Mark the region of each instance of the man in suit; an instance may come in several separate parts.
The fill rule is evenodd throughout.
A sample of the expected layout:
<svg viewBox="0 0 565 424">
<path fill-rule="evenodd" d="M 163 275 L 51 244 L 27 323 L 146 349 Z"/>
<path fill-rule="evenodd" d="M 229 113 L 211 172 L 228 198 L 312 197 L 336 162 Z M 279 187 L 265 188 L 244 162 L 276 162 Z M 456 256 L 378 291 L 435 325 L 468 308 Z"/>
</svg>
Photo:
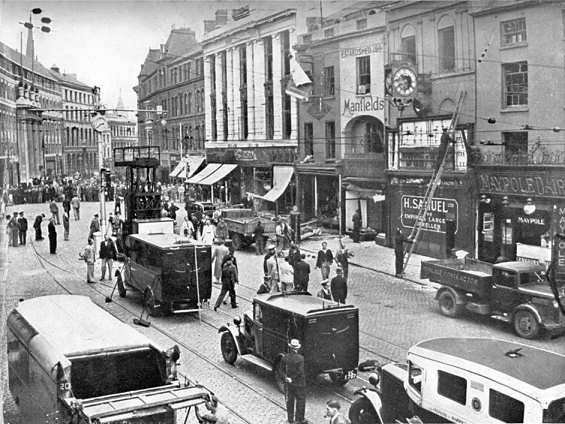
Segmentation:
<svg viewBox="0 0 565 424">
<path fill-rule="evenodd" d="M 331 250 L 327 248 L 327 242 L 323 241 L 321 250 L 318 253 L 317 257 L 316 268 L 320 268 L 321 272 L 322 279 L 328 279 L 330 272 L 330 267 L 334 259 L 333 254 Z"/>
<path fill-rule="evenodd" d="M 26 218 L 24 217 L 24 213 L 22 210 L 20 213 L 20 218 L 18 219 L 19 233 L 19 241 L 21 245 L 26 245 L 27 234 L 28 226 L 28 222 Z"/>
<path fill-rule="evenodd" d="M 294 270 L 294 282 L 295 290 L 300 291 L 307 291 L 308 289 L 309 278 L 310 270 L 310 265 L 304 260 L 306 255 L 301 254 L 299 260 L 295 263 Z"/>
<path fill-rule="evenodd" d="M 105 277 L 106 268 L 108 268 L 110 282 L 112 279 L 112 271 L 113 261 L 117 259 L 117 250 L 115 245 L 113 241 L 107 233 L 104 240 L 100 245 L 99 256 L 101 260 L 101 276 L 100 281 L 104 281 Z"/>
<path fill-rule="evenodd" d="M 299 339 L 292 339 L 289 344 L 290 352 L 283 357 L 283 365 L 285 372 L 286 403 L 288 423 L 299 424 L 303 424 L 308 422 L 304 419 L 305 413 L 305 391 L 306 381 L 304 365 L 304 357 L 299 352 L 301 345 Z"/>
<path fill-rule="evenodd" d="M 330 285 L 331 287 L 331 292 L 334 300 L 340 303 L 345 304 L 346 299 L 347 295 L 347 283 L 343 275 L 343 272 L 341 268 L 337 268 L 336 272 L 337 274 L 331 281 Z"/>
</svg>

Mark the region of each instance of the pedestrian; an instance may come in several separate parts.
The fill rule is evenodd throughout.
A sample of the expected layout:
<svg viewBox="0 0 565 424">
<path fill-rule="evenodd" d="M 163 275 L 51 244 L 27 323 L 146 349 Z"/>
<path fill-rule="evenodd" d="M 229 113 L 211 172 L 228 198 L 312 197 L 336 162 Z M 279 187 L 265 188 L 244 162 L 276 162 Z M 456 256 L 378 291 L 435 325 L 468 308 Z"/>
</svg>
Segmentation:
<svg viewBox="0 0 565 424">
<path fill-rule="evenodd" d="M 352 238 L 354 243 L 359 243 L 360 241 L 360 232 L 362 225 L 362 219 L 360 209 L 357 209 L 352 218 L 353 225 Z"/>
<path fill-rule="evenodd" d="M 263 266 L 264 274 L 265 275 L 269 275 L 268 268 L 268 262 L 270 258 L 274 255 L 276 250 L 276 246 L 272 243 L 269 243 L 266 248 L 267 248 L 267 252 L 264 256 Z"/>
<path fill-rule="evenodd" d="M 96 214 L 94 214 L 93 218 L 90 223 L 89 231 L 89 235 L 88 238 L 94 238 L 94 233 L 99 232 L 100 232 L 100 225 L 99 216 L 96 212 Z"/>
<path fill-rule="evenodd" d="M 264 235 L 264 228 L 260 219 L 259 219 L 253 231 L 253 235 L 255 244 L 256 255 L 262 255 L 264 252 L 264 246 L 265 242 Z"/>
<path fill-rule="evenodd" d="M 94 246 L 94 242 L 93 238 L 88 238 L 88 244 L 79 255 L 80 259 L 85 261 L 87 268 L 87 283 L 95 283 L 94 274 L 95 253 Z"/>
<path fill-rule="evenodd" d="M 229 253 L 229 249 L 225 245 L 220 239 L 216 238 L 212 247 L 211 255 L 211 259 L 213 270 L 213 276 L 212 280 L 215 285 L 221 282 L 222 275 L 223 271 L 222 272 L 223 267 L 222 266 L 224 259 Z"/>
<path fill-rule="evenodd" d="M 202 230 L 202 237 L 201 239 L 203 244 L 212 245 L 215 238 L 215 228 L 210 219 L 206 219 L 205 222 L 204 226 Z"/>
<path fill-rule="evenodd" d="M 326 405 L 326 410 L 325 417 L 329 419 L 328 424 L 350 424 L 350 420 L 344 416 L 341 412 L 341 404 L 336 400 L 329 400 Z"/>
<path fill-rule="evenodd" d="M 294 242 L 290 242 L 289 252 L 287 257 L 288 257 L 290 265 L 294 268 L 296 264 L 300 259 L 301 255 L 300 249 L 298 247 Z"/>
<path fill-rule="evenodd" d="M 50 206 L 49 206 L 52 217 L 54 220 L 55 225 L 60 225 L 59 209 L 55 201 L 53 199 L 50 203 Z"/>
<path fill-rule="evenodd" d="M 40 241 L 44 239 L 42 236 L 41 224 L 44 217 L 46 216 L 43 214 L 37 215 L 34 221 L 33 227 L 35 231 L 35 239 L 36 241 Z"/>
<path fill-rule="evenodd" d="M 20 213 L 20 218 L 18 219 L 19 237 L 19 243 L 22 245 L 26 245 L 27 238 L 28 222 L 26 217 L 25 219 L 24 213 L 22 210 Z"/>
<path fill-rule="evenodd" d="M 113 263 L 117 258 L 117 250 L 115 244 L 111 238 L 107 233 L 104 240 L 100 243 L 99 256 L 101 260 L 101 276 L 100 281 L 105 281 L 105 276 L 106 268 L 108 268 L 109 274 L 109 280 L 112 281 L 112 269 Z"/>
<path fill-rule="evenodd" d="M 336 252 L 335 259 L 337 265 L 342 268 L 344 277 L 346 281 L 348 280 L 349 258 L 354 256 L 344 245 L 342 240 L 340 237 L 339 242 L 339 247 Z"/>
<path fill-rule="evenodd" d="M 329 281 L 326 279 L 321 281 L 321 288 L 317 293 L 317 297 L 321 298 L 325 300 L 332 300 L 332 297 L 331 292 L 328 286 Z"/>
<path fill-rule="evenodd" d="M 55 226 L 55 219 L 51 218 L 49 221 L 48 227 L 48 231 L 49 245 L 50 254 L 56 254 L 57 244 L 57 234 Z"/>
<path fill-rule="evenodd" d="M 290 227 L 285 219 L 282 219 L 281 226 L 283 245 L 282 249 L 286 251 L 289 247 L 289 245 L 292 240 L 293 233 L 291 227 Z"/>
<path fill-rule="evenodd" d="M 62 217 L 64 232 L 64 241 L 68 241 L 69 239 L 69 213 L 65 211 L 63 214 L 63 219 Z"/>
<path fill-rule="evenodd" d="M 282 220 L 276 216 L 275 220 L 276 224 L 275 225 L 276 245 L 277 249 L 283 249 L 284 245 L 284 238 Z"/>
<path fill-rule="evenodd" d="M 117 237 L 120 232 L 121 232 L 122 222 L 121 216 L 120 212 L 117 212 L 114 217 L 113 221 L 112 222 L 112 236 Z"/>
<path fill-rule="evenodd" d="M 222 262 L 222 267 L 228 259 L 231 259 L 233 263 L 236 268 L 237 272 L 239 272 L 238 267 L 237 259 L 235 256 L 235 249 L 233 245 L 230 245 L 228 248 L 228 253 L 224 258 Z"/>
<path fill-rule="evenodd" d="M 174 201 L 171 201 L 168 208 L 168 215 L 174 222 L 176 225 L 176 211 L 180 209 L 175 205 Z"/>
<path fill-rule="evenodd" d="M 68 214 L 70 214 L 71 204 L 69 199 L 67 195 L 65 193 L 64 198 L 64 199 L 62 203 L 63 211 L 67 213 Z"/>
<path fill-rule="evenodd" d="M 186 234 L 189 240 L 197 240 L 195 229 L 193 223 L 188 215 L 186 215 L 183 219 L 183 221 L 181 227 L 181 233 Z"/>
<path fill-rule="evenodd" d="M 405 243 L 412 243 L 412 240 L 404 236 L 399 226 L 398 228 L 397 226 L 394 238 L 395 264 L 395 275 L 398 279 L 403 277 L 404 260 L 405 252 Z"/>
<path fill-rule="evenodd" d="M 278 254 L 275 253 L 269 257 L 266 262 L 267 268 L 265 275 L 269 276 L 271 280 L 271 292 L 281 292 L 280 281 L 280 270 L 279 266 L 280 262 L 278 258 Z"/>
<path fill-rule="evenodd" d="M 305 414 L 305 392 L 306 380 L 304 364 L 304 358 L 299 352 L 301 348 L 301 342 L 297 339 L 291 339 L 289 344 L 290 352 L 283 356 L 283 365 L 285 372 L 285 388 L 287 416 L 289 423 L 302 424 L 307 423 L 304 418 Z"/>
<path fill-rule="evenodd" d="M 269 276 L 264 276 L 263 279 L 263 281 L 259 287 L 257 291 L 257 294 L 263 294 L 270 293 L 271 289 L 271 280 Z"/>
<path fill-rule="evenodd" d="M 333 255 L 331 250 L 327 248 L 327 242 L 323 241 L 321 245 L 321 249 L 318 253 L 317 257 L 316 268 L 320 268 L 321 272 L 322 279 L 328 279 L 330 272 L 330 266 L 333 261 Z"/>
<path fill-rule="evenodd" d="M 278 261 L 279 267 L 279 275 L 281 287 L 281 291 L 284 293 L 294 290 L 294 269 L 290 264 L 288 258 L 285 259 L 281 251 L 279 257 L 280 260 Z"/>
<path fill-rule="evenodd" d="M 11 245 L 16 248 L 19 244 L 19 229 L 18 216 L 17 212 L 13 214 L 7 225 L 10 231 L 11 241 Z"/>
<path fill-rule="evenodd" d="M 79 197 L 75 195 L 71 200 L 71 205 L 73 209 L 75 222 L 76 221 L 80 220 L 80 201 Z"/>
<path fill-rule="evenodd" d="M 305 260 L 305 254 L 301 254 L 299 260 L 295 263 L 294 270 L 294 286 L 296 291 L 308 292 L 309 277 L 310 271 L 310 266 Z"/>
<path fill-rule="evenodd" d="M 236 300 L 235 286 L 238 282 L 237 275 L 237 271 L 232 261 L 233 260 L 228 260 L 224 265 L 221 278 L 222 280 L 222 286 L 221 291 L 218 297 L 214 307 L 214 311 L 217 311 L 217 308 L 221 305 L 226 294 L 229 292 L 231 304 L 232 309 L 238 307 Z"/>
<path fill-rule="evenodd" d="M 336 268 L 336 275 L 331 281 L 330 286 L 332 295 L 334 300 L 339 303 L 345 304 L 347 295 L 347 282 L 343 275 L 343 270 L 340 268 Z"/>
<path fill-rule="evenodd" d="M 216 237 L 223 241 L 223 242 L 228 239 L 229 239 L 229 233 L 227 225 L 224 220 L 221 214 L 218 218 L 218 219 L 216 227 L 215 232 Z"/>
</svg>

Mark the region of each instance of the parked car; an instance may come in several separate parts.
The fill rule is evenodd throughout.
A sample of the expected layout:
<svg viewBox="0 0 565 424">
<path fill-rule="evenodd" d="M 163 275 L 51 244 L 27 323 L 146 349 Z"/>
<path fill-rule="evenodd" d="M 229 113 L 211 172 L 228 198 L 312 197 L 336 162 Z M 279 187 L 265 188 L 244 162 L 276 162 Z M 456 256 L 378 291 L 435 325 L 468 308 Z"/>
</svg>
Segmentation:
<svg viewBox="0 0 565 424">
<path fill-rule="evenodd" d="M 301 340 L 306 374 L 311 377 L 324 373 L 328 374 L 335 384 L 344 384 L 349 380 L 356 378 L 359 354 L 358 308 L 352 305 L 345 305 L 311 296 L 304 292 L 289 292 L 285 293 L 257 295 L 253 300 L 253 311 L 244 313 L 243 324 L 240 318 L 234 319 L 234 326 L 229 324 L 220 328 L 221 337 L 220 345 L 224 361 L 233 365 L 239 356 L 273 373 L 280 388 L 284 386 L 284 372 L 281 359 L 288 350 L 288 342 L 294 338 Z"/>
<path fill-rule="evenodd" d="M 359 396 L 350 407 L 349 416 L 352 424 L 377 424 L 397 422 L 443 423 L 448 422 L 465 424 L 514 423 L 565 423 L 565 375 L 562 371 L 565 367 L 565 356 L 523 344 L 493 339 L 469 338 L 439 338 L 420 342 L 408 350 L 407 363 L 390 363 L 381 367 L 379 374 L 372 374 L 369 380 L 373 387 L 364 387 L 356 392 Z"/>
<path fill-rule="evenodd" d="M 197 216 L 199 220 L 205 219 L 206 217 L 211 218 L 216 208 L 214 204 L 210 202 L 187 201 L 185 205 L 185 209 L 187 213 L 187 216 L 191 216 L 193 214 Z"/>
<path fill-rule="evenodd" d="M 275 223 L 272 219 L 259 216 L 251 209 L 237 208 L 221 209 L 223 219 L 227 226 L 229 232 L 229 236 L 235 249 L 238 250 L 253 243 L 254 241 L 254 231 L 259 221 L 261 221 L 263 227 L 265 240 L 275 237 Z"/>
<path fill-rule="evenodd" d="M 432 261 L 423 261 L 421 267 L 421 278 L 426 278 L 441 285 L 436 295 L 441 313 L 450 317 L 456 317 L 466 310 L 491 317 L 512 324 L 516 333 L 521 337 L 531 339 L 538 337 L 542 329 L 552 334 L 558 334 L 565 331 L 565 317 L 561 312 L 545 276 L 544 267 L 538 264 L 522 262 L 506 262 L 495 264 L 486 263 L 474 259 L 466 258 L 465 260 L 451 259 Z M 565 294 L 561 288 L 561 295 L 565 302 Z"/>
</svg>

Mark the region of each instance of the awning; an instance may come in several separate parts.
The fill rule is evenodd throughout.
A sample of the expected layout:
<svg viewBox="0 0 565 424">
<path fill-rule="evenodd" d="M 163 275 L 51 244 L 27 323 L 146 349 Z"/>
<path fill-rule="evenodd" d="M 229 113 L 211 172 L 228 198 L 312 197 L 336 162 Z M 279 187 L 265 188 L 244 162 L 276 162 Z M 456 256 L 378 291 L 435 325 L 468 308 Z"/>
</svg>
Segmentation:
<svg viewBox="0 0 565 424">
<path fill-rule="evenodd" d="M 382 192 L 382 190 L 376 189 L 371 189 L 360 187 L 352 183 L 348 183 L 345 187 L 346 191 L 357 193 L 359 198 L 371 199 L 375 202 L 385 201 L 385 196 Z M 348 199 L 351 200 L 353 199 Z"/>
<path fill-rule="evenodd" d="M 179 162 L 175 168 L 169 175 L 171 177 L 185 178 L 189 178 L 194 175 L 206 158 L 203 156 L 189 156 L 184 158 Z M 188 170 L 188 172 L 184 171 Z"/>
<path fill-rule="evenodd" d="M 199 182 L 203 179 L 204 179 L 213 173 L 219 168 L 223 165 L 222 164 L 216 163 L 210 163 L 206 165 L 206 167 L 197 174 L 188 179 L 187 182 L 193 184 L 199 184 Z"/>
<path fill-rule="evenodd" d="M 263 196 L 255 196 L 257 197 L 270 202 L 275 202 L 284 192 L 288 186 L 291 180 L 294 170 L 294 166 L 273 166 L 273 188 Z"/>
<path fill-rule="evenodd" d="M 206 177 L 200 180 L 197 184 L 204 185 L 211 185 L 217 182 L 222 180 L 234 170 L 237 168 L 238 164 L 221 164 L 219 168 L 215 171 Z"/>
<path fill-rule="evenodd" d="M 182 159 L 176 166 L 173 171 L 168 175 L 171 177 L 178 177 L 181 172 L 185 169 L 186 164 L 186 160 L 184 159 Z"/>
</svg>

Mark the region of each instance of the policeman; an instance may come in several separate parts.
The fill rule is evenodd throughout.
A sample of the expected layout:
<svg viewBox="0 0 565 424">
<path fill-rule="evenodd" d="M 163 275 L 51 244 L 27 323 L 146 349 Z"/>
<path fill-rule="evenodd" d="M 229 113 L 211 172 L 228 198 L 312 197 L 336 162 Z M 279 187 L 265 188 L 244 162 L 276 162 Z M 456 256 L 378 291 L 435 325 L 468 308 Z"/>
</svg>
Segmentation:
<svg viewBox="0 0 565 424">
<path fill-rule="evenodd" d="M 286 400 L 288 424 L 304 424 L 309 422 L 304 419 L 305 411 L 305 390 L 306 382 L 304 366 L 304 357 L 299 352 L 301 345 L 299 339 L 292 339 L 289 344 L 290 352 L 283 357 L 283 364 L 285 372 Z"/>
</svg>

